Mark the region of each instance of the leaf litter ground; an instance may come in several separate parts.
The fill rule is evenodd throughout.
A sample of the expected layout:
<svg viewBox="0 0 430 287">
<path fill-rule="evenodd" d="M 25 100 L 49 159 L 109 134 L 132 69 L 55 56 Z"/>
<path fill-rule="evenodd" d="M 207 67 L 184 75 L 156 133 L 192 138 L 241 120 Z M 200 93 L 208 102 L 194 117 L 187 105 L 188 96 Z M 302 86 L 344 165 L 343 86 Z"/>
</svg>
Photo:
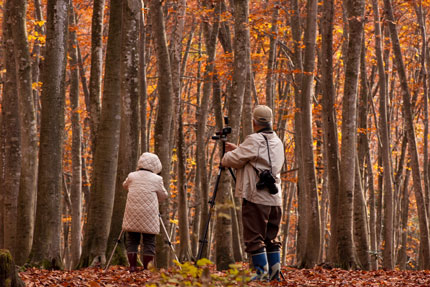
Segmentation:
<svg viewBox="0 0 430 287">
<path fill-rule="evenodd" d="M 79 270 L 63 271 L 57 271 L 43 270 L 35 268 L 30 268 L 23 272 L 20 272 L 20 276 L 28 287 L 38 286 L 65 286 L 70 287 L 75 286 L 104 287 L 125 286 L 244 286 L 344 286 L 430 286 L 430 270 L 418 271 L 386 271 L 382 270 L 374 271 L 349 271 L 338 269 L 326 269 L 319 267 L 312 269 L 299 269 L 284 267 L 282 271 L 285 279 L 280 282 L 274 282 L 268 283 L 256 282 L 244 283 L 231 281 L 222 283 L 218 280 L 204 280 L 198 283 L 195 280 L 191 285 L 187 279 L 182 276 L 183 280 L 172 280 L 166 281 L 166 277 L 174 278 L 179 272 L 171 269 L 167 270 L 143 270 L 133 273 L 129 273 L 127 268 L 122 266 L 112 266 L 105 272 L 99 268 L 87 268 Z M 211 277 L 217 278 L 228 276 L 222 272 L 218 272 L 211 266 L 210 271 Z M 199 284 L 203 282 L 204 285 Z"/>
</svg>

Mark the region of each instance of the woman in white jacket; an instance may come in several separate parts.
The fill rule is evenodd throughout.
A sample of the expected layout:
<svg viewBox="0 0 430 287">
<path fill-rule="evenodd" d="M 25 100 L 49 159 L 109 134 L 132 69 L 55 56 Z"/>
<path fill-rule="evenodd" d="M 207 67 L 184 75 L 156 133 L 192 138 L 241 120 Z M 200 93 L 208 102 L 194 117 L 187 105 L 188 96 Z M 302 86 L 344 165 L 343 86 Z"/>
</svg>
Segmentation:
<svg viewBox="0 0 430 287">
<path fill-rule="evenodd" d="M 153 260 L 155 253 L 155 235 L 160 232 L 159 213 L 159 206 L 158 202 L 167 198 L 168 194 L 164 186 L 162 177 L 158 175 L 161 171 L 162 167 L 161 163 L 157 155 L 151 153 L 145 152 L 140 157 L 138 161 L 138 170 L 130 173 L 123 183 L 123 187 L 128 191 L 126 206 L 123 221 L 122 230 L 127 231 L 126 238 L 126 242 L 127 254 L 130 266 L 130 272 L 136 272 L 138 246 L 142 237 L 143 245 L 143 256 L 142 260 L 144 269 L 147 269 L 149 263 Z"/>
</svg>

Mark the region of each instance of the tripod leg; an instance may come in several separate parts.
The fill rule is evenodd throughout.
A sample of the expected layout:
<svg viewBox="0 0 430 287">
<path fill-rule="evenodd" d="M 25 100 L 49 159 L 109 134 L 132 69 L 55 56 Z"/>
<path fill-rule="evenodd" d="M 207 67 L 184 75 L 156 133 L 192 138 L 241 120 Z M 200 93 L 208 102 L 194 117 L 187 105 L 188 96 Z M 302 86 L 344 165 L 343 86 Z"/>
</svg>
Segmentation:
<svg viewBox="0 0 430 287">
<path fill-rule="evenodd" d="M 160 223 L 167 239 L 168 240 L 168 244 L 172 250 L 176 260 L 179 262 L 179 260 L 177 256 L 174 248 L 172 244 L 169 236 L 163 221 L 161 215 L 159 214 Z"/>
<path fill-rule="evenodd" d="M 121 230 L 121 232 L 115 244 L 111 254 L 107 263 L 104 270 L 105 271 L 107 270 L 109 266 L 112 259 L 114 253 L 117 247 L 117 246 L 120 241 L 123 234 L 124 230 Z"/>
</svg>

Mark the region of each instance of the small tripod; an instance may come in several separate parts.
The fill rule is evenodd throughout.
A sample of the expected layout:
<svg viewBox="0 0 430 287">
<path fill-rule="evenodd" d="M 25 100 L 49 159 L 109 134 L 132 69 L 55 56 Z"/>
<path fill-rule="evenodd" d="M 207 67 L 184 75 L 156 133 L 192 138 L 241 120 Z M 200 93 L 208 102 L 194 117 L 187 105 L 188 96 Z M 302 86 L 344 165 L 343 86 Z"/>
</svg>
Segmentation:
<svg viewBox="0 0 430 287">
<path fill-rule="evenodd" d="M 207 221 L 205 226 L 203 238 L 199 240 L 200 245 L 197 257 L 197 261 L 202 258 L 203 248 L 204 250 L 204 245 L 208 243 L 207 239 L 207 235 L 211 218 L 213 208 L 215 204 L 216 196 L 222 172 L 226 169 L 220 163 L 213 193 L 211 198 L 208 203 L 209 203 L 210 207 L 209 209 Z M 212 139 L 217 140 L 221 140 L 222 144 L 222 153 L 221 160 L 225 153 L 225 143 L 227 140 L 227 135 L 231 133 L 232 129 L 228 125 L 228 117 L 224 117 L 224 122 L 226 126 L 220 131 L 216 132 L 215 136 L 212 136 Z M 233 179 L 236 181 L 236 178 L 231 168 L 228 168 Z"/>
</svg>

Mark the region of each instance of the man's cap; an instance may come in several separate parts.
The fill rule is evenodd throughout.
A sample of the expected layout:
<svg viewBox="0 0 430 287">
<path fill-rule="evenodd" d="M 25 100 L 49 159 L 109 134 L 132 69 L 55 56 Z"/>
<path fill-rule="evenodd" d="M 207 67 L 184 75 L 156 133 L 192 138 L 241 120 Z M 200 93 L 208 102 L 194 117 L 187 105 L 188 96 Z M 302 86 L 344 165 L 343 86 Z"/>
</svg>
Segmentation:
<svg viewBox="0 0 430 287">
<path fill-rule="evenodd" d="M 257 105 L 254 110 L 253 113 L 253 119 L 259 122 L 264 123 L 268 123 L 272 121 L 272 109 L 265 105 Z"/>
</svg>

